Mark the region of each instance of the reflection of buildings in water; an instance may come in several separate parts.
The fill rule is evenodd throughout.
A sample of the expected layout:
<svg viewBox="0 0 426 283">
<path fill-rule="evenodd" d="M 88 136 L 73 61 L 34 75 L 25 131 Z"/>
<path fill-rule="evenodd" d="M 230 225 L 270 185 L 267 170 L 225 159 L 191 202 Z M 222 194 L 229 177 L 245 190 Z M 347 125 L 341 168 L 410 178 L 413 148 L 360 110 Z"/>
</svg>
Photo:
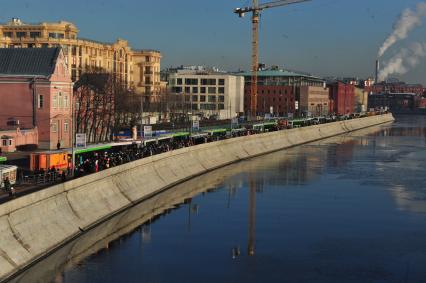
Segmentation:
<svg viewBox="0 0 426 283">
<path fill-rule="evenodd" d="M 247 187 L 247 176 L 251 175 L 254 181 L 251 187 L 255 194 L 264 191 L 271 186 L 299 185 L 319 177 L 321 173 L 322 164 L 329 158 L 329 152 L 320 146 L 307 145 L 274 153 L 225 167 L 188 181 L 155 196 L 121 213 L 107 221 L 100 224 L 58 250 L 50 256 L 27 270 L 15 278 L 13 282 L 26 282 L 31 281 L 52 282 L 56 275 L 68 266 L 73 266 L 88 256 L 102 250 L 117 239 L 133 232 L 140 227 L 141 239 L 140 243 L 142 251 L 142 245 L 150 242 L 152 237 L 150 224 L 163 215 L 180 206 L 175 204 L 187 203 L 188 211 L 188 225 L 191 230 L 190 223 L 192 215 L 196 215 L 199 208 L 198 205 L 193 205 L 191 198 L 206 191 L 215 191 L 218 185 L 225 182 L 233 184 L 229 187 L 229 200 L 238 193 L 239 189 Z M 255 197 L 248 202 L 252 204 L 248 214 L 253 221 L 248 230 L 250 239 L 248 244 L 254 252 L 255 234 Z M 240 256 L 239 246 L 233 254 Z M 343 145 L 347 142 L 348 138 L 344 138 Z M 277 167 L 281 174 L 276 174 Z M 148 224 L 141 226 L 148 221 Z"/>
<path fill-rule="evenodd" d="M 401 185 L 395 185 L 391 190 L 391 194 L 395 201 L 395 202 L 399 209 L 406 211 L 417 213 L 426 213 L 426 193 L 423 191 L 410 190 Z"/>
<path fill-rule="evenodd" d="M 141 246 L 151 240 L 151 233 L 150 224 L 164 215 L 169 213 L 181 204 L 195 196 L 203 192 L 208 188 L 215 187 L 226 179 L 235 174 L 242 171 L 237 166 L 231 166 L 211 172 L 209 174 L 198 177 L 176 186 L 148 199 L 102 223 L 83 234 L 75 240 L 67 244 L 42 261 L 36 264 L 14 278 L 10 282 L 53 282 L 59 273 L 68 268 L 76 265 L 90 255 L 103 250 L 115 241 L 134 232 L 138 227 L 141 234 L 140 249 L 143 250 Z M 198 210 L 198 205 L 191 204 L 188 208 L 191 214 L 196 214 Z"/>
<path fill-rule="evenodd" d="M 340 168 L 344 166 L 352 160 L 353 160 L 353 154 L 354 148 L 357 143 L 356 141 L 352 140 L 351 140 L 344 143 L 333 146 L 328 147 L 327 154 L 327 166 L 333 168 Z"/>
</svg>

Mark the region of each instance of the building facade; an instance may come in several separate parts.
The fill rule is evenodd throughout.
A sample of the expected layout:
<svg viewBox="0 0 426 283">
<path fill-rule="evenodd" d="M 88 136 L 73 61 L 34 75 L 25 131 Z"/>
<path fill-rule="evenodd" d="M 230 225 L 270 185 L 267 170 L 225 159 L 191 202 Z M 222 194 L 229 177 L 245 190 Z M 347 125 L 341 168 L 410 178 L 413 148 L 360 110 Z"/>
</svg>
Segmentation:
<svg viewBox="0 0 426 283">
<path fill-rule="evenodd" d="M 364 112 L 368 110 L 368 92 L 364 89 L 356 87 L 355 88 L 355 100 L 354 111 L 358 113 Z"/>
<path fill-rule="evenodd" d="M 258 111 L 257 115 L 263 115 L 267 113 L 273 114 L 279 116 L 290 116 L 295 114 L 299 114 L 300 90 L 301 86 L 323 87 L 324 81 L 321 79 L 310 75 L 297 73 L 284 70 L 272 69 L 274 70 L 262 70 L 258 72 L 257 110 Z M 244 106 L 245 112 L 248 116 L 250 110 L 251 92 L 251 73 L 243 73 L 245 80 L 245 85 Z"/>
<path fill-rule="evenodd" d="M 65 57 L 60 48 L 0 48 L 0 129 L 20 128 L 21 130 L 38 128 L 38 134 L 39 148 L 48 149 L 56 149 L 58 144 L 62 148 L 71 147 L 72 117 L 73 85 L 66 62 Z"/>
<path fill-rule="evenodd" d="M 300 86 L 300 100 L 299 105 L 301 112 L 304 116 L 324 116 L 329 114 L 329 89 L 323 86 Z"/>
<path fill-rule="evenodd" d="M 342 82 L 334 82 L 327 85 L 329 89 L 329 97 L 330 101 L 329 106 L 329 112 L 339 115 L 345 115 L 350 114 L 354 112 L 355 102 L 355 86 L 350 84 L 346 84 Z"/>
<path fill-rule="evenodd" d="M 407 84 L 403 82 L 380 82 L 382 83 L 377 83 L 372 85 L 368 87 L 366 85 L 365 90 L 372 94 L 394 93 L 413 93 L 420 96 L 424 94 L 424 89 L 423 85 L 419 84 Z"/>
<path fill-rule="evenodd" d="M 13 128 L 9 130 L 6 129 L 0 130 L 0 153 L 5 152 L 15 152 L 17 148 L 21 148 L 25 147 L 27 148 L 32 147 L 36 147 L 38 144 L 38 131 L 37 127 L 30 129 L 24 129 L 22 130 L 18 127 L 12 127 L 8 126 L 8 128 Z"/>
<path fill-rule="evenodd" d="M 176 108 L 180 108 L 179 105 L 186 105 L 185 109 L 193 109 L 190 111 L 206 118 L 230 119 L 237 116 L 244 111 L 243 105 L 244 89 L 244 78 L 240 76 L 231 75 L 223 73 L 219 73 L 200 71 L 187 71 L 183 72 L 178 72 L 169 74 L 168 79 L 170 94 L 176 98 L 173 101 L 177 104 Z"/>
<path fill-rule="evenodd" d="M 69 65 L 68 71 L 73 81 L 78 80 L 83 72 L 96 68 L 102 68 L 112 73 L 123 81 L 130 87 L 134 88 L 137 93 L 147 95 L 152 95 L 153 99 L 160 93 L 160 72 L 161 52 L 154 50 L 136 50 L 131 48 L 126 40 L 119 39 L 114 43 L 105 43 L 87 39 L 78 38 L 78 28 L 73 24 L 68 22 L 62 21 L 55 23 L 24 24 L 20 19 L 14 18 L 9 22 L 0 26 L 0 48 L 21 48 L 62 47 L 66 63 Z"/>
<path fill-rule="evenodd" d="M 391 111 L 396 113 L 401 112 L 410 112 L 418 108 L 422 99 L 414 93 L 391 93 L 389 94 L 373 94 L 369 95 L 368 99 L 368 103 L 370 108 L 378 109 L 385 108 L 390 109 Z"/>
</svg>

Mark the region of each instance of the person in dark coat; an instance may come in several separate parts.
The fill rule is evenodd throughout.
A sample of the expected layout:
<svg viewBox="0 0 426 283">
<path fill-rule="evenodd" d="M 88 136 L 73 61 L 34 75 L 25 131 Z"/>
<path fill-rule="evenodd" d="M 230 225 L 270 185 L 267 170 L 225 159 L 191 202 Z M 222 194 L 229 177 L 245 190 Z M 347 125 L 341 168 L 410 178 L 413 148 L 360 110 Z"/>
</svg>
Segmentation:
<svg viewBox="0 0 426 283">
<path fill-rule="evenodd" d="M 13 190 L 10 182 L 8 177 L 6 177 L 4 181 L 4 186 L 5 190 L 9 195 L 11 198 L 14 194 L 13 193 Z"/>
</svg>

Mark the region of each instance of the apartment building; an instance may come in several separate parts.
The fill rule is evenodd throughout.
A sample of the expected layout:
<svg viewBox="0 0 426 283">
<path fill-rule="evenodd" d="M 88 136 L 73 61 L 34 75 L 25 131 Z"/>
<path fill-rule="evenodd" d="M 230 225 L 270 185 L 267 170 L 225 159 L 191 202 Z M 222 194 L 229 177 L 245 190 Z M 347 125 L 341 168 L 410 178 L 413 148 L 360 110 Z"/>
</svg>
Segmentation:
<svg viewBox="0 0 426 283">
<path fill-rule="evenodd" d="M 52 47 L 62 47 L 66 62 L 69 67 L 69 73 L 73 81 L 78 80 L 82 73 L 94 68 L 102 68 L 114 74 L 130 87 L 132 87 L 140 94 L 151 95 L 154 99 L 160 92 L 160 72 L 161 52 L 154 50 L 142 50 L 132 49 L 126 40 L 120 39 L 113 43 L 106 43 L 77 37 L 79 31 L 73 23 L 63 21 L 52 23 L 42 22 L 44 23 L 28 24 L 23 22 L 17 18 L 13 18 L 10 22 L 0 25 L 0 48 L 29 48 Z"/>
</svg>

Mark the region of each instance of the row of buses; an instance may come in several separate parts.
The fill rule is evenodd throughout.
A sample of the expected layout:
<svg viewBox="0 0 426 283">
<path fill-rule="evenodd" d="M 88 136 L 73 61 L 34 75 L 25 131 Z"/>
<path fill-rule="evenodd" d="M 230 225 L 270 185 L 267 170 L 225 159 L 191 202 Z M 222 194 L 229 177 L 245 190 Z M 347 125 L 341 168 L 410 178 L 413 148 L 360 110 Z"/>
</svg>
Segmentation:
<svg viewBox="0 0 426 283">
<path fill-rule="evenodd" d="M 82 149 L 76 149 L 74 153 L 76 161 L 85 156 L 96 153 L 125 151 L 133 148 L 148 147 L 151 145 L 157 145 L 162 143 L 183 142 L 188 142 L 193 145 L 220 140 L 228 138 L 288 129 L 308 126 L 367 116 L 372 116 L 368 113 L 354 117 L 336 117 L 330 116 L 326 117 L 304 118 L 293 119 L 281 118 L 273 119 L 261 122 L 248 122 L 235 127 L 214 128 L 207 130 L 192 132 L 178 132 L 172 133 L 158 132 L 154 132 L 154 137 L 141 140 L 133 140 L 129 139 L 107 144 L 92 145 Z M 53 167 L 57 170 L 68 170 L 72 165 L 72 153 L 68 150 L 60 150 L 56 151 L 36 152 L 30 155 L 30 171 L 34 171 L 47 170 Z"/>
</svg>

